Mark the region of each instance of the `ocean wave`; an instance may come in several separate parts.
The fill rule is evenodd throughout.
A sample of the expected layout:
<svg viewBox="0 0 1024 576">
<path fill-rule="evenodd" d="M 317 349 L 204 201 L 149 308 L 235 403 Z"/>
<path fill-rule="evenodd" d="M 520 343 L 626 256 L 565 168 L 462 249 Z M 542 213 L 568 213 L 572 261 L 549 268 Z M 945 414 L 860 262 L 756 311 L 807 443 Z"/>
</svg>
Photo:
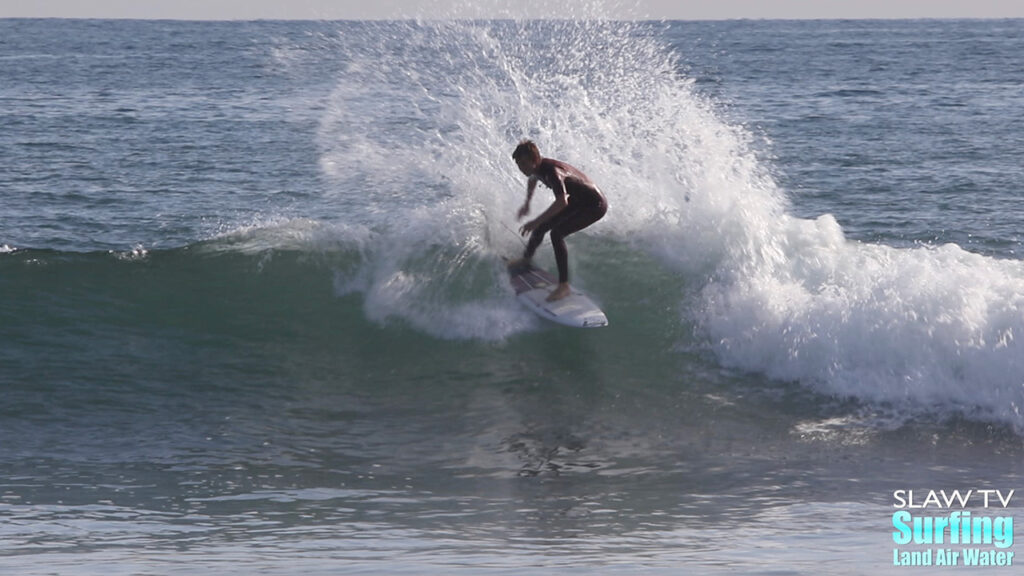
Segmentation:
<svg viewBox="0 0 1024 576">
<path fill-rule="evenodd" d="M 522 195 L 522 182 L 505 154 L 524 135 L 538 140 L 543 151 L 577 164 L 598 181 L 611 202 L 608 218 L 585 232 L 651 255 L 690 281 L 680 295 L 680 324 L 693 323 L 722 365 L 801 384 L 817 392 L 874 404 L 899 405 L 908 418 L 923 413 L 965 414 L 1023 429 L 1024 359 L 1017 336 L 1024 330 L 1024 269 L 1020 262 L 980 256 L 953 245 L 900 248 L 848 240 L 834 217 L 796 218 L 790 212 L 790 200 L 771 176 L 773 167 L 748 129 L 725 122 L 718 104 L 699 94 L 680 70 L 679 56 L 639 24 L 599 22 L 545 23 L 510 22 L 421 25 L 380 35 L 378 48 L 350 56 L 353 65 L 342 75 L 321 124 L 321 164 L 339 200 L 359 220 L 381 228 L 386 247 L 372 255 L 362 286 L 371 318 L 400 317 L 429 332 L 440 317 L 496 314 L 514 316 L 497 291 L 456 312 L 449 303 L 424 313 L 435 279 L 451 272 L 447 264 L 471 254 L 469 270 L 482 271 L 485 253 L 518 250 L 504 231 Z M 484 332 L 451 326 L 439 333 L 457 337 L 480 337 Z M 420 67 L 421 53 L 444 53 L 439 66 Z M 505 336 L 521 328 L 515 326 L 486 336 Z M 483 271 L 488 283 L 500 284 L 495 274 Z"/>
<path fill-rule="evenodd" d="M 536 139 L 544 152 L 579 165 L 599 183 L 611 202 L 608 217 L 571 239 L 571 264 L 606 307 L 623 347 L 640 345 L 672 354 L 697 348 L 709 352 L 721 366 L 801 385 L 812 392 L 885 407 L 911 418 L 921 414 L 960 415 L 1005 424 L 1024 433 L 1024 359 L 1019 338 L 1024 328 L 1024 264 L 975 254 L 954 245 L 896 247 L 850 240 L 834 217 L 795 218 L 788 195 L 772 178 L 772 165 L 749 130 L 726 122 L 718 104 L 701 95 L 680 71 L 679 57 L 642 23 L 599 22 L 498 22 L 389 23 L 363 27 L 355 39 L 337 38 L 346 63 L 323 109 L 317 137 L 325 189 L 320 215 L 307 218 L 267 219 L 229 229 L 183 247 L 80 254 L 3 246 L 0 261 L 9 312 L 22 327 L 36 322 L 34 313 L 59 323 L 52 305 L 92 322 L 112 313 L 115 322 L 138 322 L 244 334 L 258 324 L 270 330 L 330 332 L 332 319 L 343 318 L 350 330 L 396 329 L 431 339 L 504 342 L 544 325 L 512 298 L 499 258 L 521 252 L 514 216 L 525 186 L 508 154 L 524 135 Z M 657 268 L 630 266 L 631 258 L 657 261 Z"/>
</svg>

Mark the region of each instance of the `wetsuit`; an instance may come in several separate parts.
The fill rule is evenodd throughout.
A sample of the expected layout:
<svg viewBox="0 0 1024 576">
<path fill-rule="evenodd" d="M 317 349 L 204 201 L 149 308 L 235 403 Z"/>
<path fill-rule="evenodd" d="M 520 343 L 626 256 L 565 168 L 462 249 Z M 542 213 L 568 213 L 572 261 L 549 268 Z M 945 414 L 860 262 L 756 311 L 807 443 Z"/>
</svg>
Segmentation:
<svg viewBox="0 0 1024 576">
<path fill-rule="evenodd" d="M 532 176 L 554 191 L 564 184 L 568 206 L 532 231 L 524 254 L 525 258 L 531 258 L 542 241 L 545 234 L 550 231 L 558 270 L 560 283 L 568 283 L 568 255 L 564 237 L 585 228 L 602 218 L 607 210 L 606 198 L 587 176 L 577 169 L 563 162 L 547 158 L 543 158 Z"/>
</svg>

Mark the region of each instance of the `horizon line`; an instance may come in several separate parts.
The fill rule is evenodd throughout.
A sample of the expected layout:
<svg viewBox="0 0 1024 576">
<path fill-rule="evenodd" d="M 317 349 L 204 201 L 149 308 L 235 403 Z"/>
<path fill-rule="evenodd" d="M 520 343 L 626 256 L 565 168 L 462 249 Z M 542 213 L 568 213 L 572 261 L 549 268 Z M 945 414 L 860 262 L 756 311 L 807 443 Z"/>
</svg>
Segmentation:
<svg viewBox="0 0 1024 576">
<path fill-rule="evenodd" d="M 1024 20 L 1024 16 L 841 16 L 831 17 L 810 16 L 802 17 L 715 17 L 693 18 L 651 17 L 601 18 L 500 17 L 491 18 L 481 17 L 414 17 L 326 18 L 294 17 L 264 17 L 242 18 L 204 17 L 147 17 L 125 16 L 8 16 L 0 15 L 0 20 L 72 20 L 87 21 L 106 20 L 172 22 L 439 22 L 462 21 L 553 21 L 557 22 L 576 21 L 664 22 L 714 22 L 737 21 L 947 21 L 970 20 L 978 21 L 989 20 Z"/>
</svg>

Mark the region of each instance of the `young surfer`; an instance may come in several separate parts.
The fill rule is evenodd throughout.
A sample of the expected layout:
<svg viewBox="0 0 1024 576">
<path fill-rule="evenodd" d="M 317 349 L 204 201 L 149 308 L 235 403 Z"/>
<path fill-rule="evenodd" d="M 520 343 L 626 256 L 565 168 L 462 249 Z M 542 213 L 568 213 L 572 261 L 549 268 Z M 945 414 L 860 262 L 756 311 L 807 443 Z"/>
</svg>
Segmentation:
<svg viewBox="0 0 1024 576">
<path fill-rule="evenodd" d="M 569 295 L 568 255 L 565 237 L 586 227 L 601 219 L 605 215 L 607 208 L 606 198 L 588 177 L 579 170 L 561 161 L 542 157 L 536 144 L 529 140 L 524 140 L 514 150 L 512 157 L 523 174 L 528 177 L 526 201 L 517 213 L 517 220 L 529 214 L 531 201 L 538 180 L 554 191 L 555 200 L 542 214 L 522 226 L 519 232 L 523 235 L 530 234 L 523 258 L 514 262 L 512 266 L 528 264 L 546 233 L 550 231 L 558 272 L 558 287 L 548 296 L 547 301 L 559 300 Z"/>
</svg>

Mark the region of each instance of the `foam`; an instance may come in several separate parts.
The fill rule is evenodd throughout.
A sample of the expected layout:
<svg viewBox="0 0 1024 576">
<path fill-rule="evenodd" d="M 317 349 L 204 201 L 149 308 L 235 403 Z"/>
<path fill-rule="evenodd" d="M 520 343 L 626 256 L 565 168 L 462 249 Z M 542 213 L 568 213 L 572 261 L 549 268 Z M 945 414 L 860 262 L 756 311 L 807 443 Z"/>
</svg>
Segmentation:
<svg viewBox="0 0 1024 576">
<path fill-rule="evenodd" d="M 507 156 L 519 137 L 534 137 L 544 153 L 571 161 L 594 177 L 610 199 L 609 217 L 581 234 L 596 234 L 636 247 L 690 278 L 697 297 L 682 322 L 696 322 L 709 347 L 726 366 L 802 383 L 823 393 L 898 406 L 907 417 L 926 412 L 963 413 L 1008 424 L 1023 431 L 1024 357 L 1017 337 L 1024 332 L 1024 268 L 1020 262 L 982 257 L 952 245 L 897 248 L 848 240 L 834 217 L 795 218 L 748 131 L 725 122 L 715 104 L 697 94 L 672 54 L 645 25 L 592 22 L 395 24 L 352 38 L 345 50 L 365 44 L 338 83 L 320 125 L 321 164 L 338 210 L 373 230 L 376 246 L 361 274 L 367 316 L 382 322 L 399 319 L 440 337 L 502 339 L 531 325 L 482 279 L 461 300 L 443 287 L 453 278 L 488 278 L 498 285 L 501 274 L 486 263 L 521 248 L 507 230 L 523 194 L 523 179 Z"/>
</svg>

